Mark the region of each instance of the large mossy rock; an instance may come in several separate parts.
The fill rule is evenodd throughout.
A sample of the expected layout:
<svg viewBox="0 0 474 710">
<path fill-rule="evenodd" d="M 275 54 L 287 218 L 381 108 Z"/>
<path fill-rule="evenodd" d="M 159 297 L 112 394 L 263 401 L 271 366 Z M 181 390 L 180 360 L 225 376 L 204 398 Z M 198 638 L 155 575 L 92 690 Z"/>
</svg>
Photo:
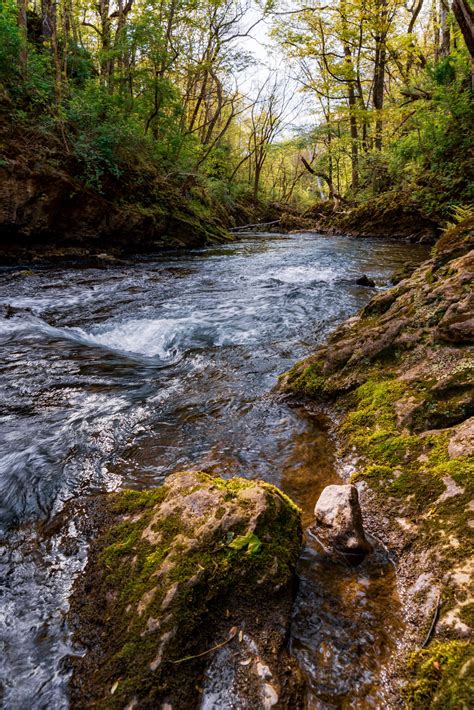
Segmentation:
<svg viewBox="0 0 474 710">
<path fill-rule="evenodd" d="M 85 648 L 85 656 L 75 660 L 71 691 L 72 707 L 129 708 L 199 708 L 202 692 L 216 695 L 216 679 L 205 670 L 212 661 L 219 676 L 217 654 L 226 652 L 227 687 L 242 707 L 298 707 L 296 682 L 279 683 L 278 676 L 292 677 L 292 663 L 285 654 L 284 641 L 291 611 L 294 572 L 301 545 L 300 511 L 284 494 L 269 484 L 241 479 L 225 481 L 198 471 L 172 474 L 161 488 L 145 491 L 125 491 L 106 498 L 99 515 L 99 533 L 91 549 L 88 565 L 74 592 L 70 616 L 77 642 Z"/>
</svg>

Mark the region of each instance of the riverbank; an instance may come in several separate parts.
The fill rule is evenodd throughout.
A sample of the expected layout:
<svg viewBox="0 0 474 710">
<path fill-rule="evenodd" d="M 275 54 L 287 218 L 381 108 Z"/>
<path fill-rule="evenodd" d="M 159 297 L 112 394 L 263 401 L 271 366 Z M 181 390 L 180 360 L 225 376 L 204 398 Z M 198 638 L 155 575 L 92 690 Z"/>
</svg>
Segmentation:
<svg viewBox="0 0 474 710">
<path fill-rule="evenodd" d="M 282 377 L 279 390 L 300 402 L 329 410 L 335 418 L 334 433 L 338 442 L 340 471 L 344 478 L 358 483 L 369 530 L 386 544 L 396 564 L 402 602 L 407 624 L 400 641 L 400 655 L 391 662 L 390 676 L 395 695 L 402 696 L 409 708 L 472 706 L 473 645 L 472 640 L 474 599 L 472 593 L 474 434 L 474 371 L 473 272 L 474 216 L 446 232 L 435 247 L 432 258 L 391 289 L 374 297 L 358 315 L 350 319 L 329 337 L 327 344 Z"/>
<path fill-rule="evenodd" d="M 130 161 L 114 174 L 99 166 L 83 164 L 71 153 L 54 133 L 41 133 L 33 125 L 21 131 L 6 120 L 0 127 L 0 259 L 3 264 L 33 261 L 58 261 L 79 258 L 94 258 L 103 253 L 114 258 L 128 254 L 174 248 L 193 247 L 232 240 L 219 214 L 215 212 L 198 186 L 183 192 L 178 184 L 158 173 L 152 163 L 145 165 Z"/>
<path fill-rule="evenodd" d="M 312 221 L 314 229 L 324 234 L 344 234 L 351 237 L 372 238 L 387 238 L 427 244 L 434 244 L 441 234 L 442 216 L 434 214 L 427 215 L 410 193 L 399 189 L 392 192 L 387 192 L 358 203 L 343 203 L 336 208 L 332 202 L 323 202 L 316 205 L 305 213 L 305 218 Z"/>
</svg>

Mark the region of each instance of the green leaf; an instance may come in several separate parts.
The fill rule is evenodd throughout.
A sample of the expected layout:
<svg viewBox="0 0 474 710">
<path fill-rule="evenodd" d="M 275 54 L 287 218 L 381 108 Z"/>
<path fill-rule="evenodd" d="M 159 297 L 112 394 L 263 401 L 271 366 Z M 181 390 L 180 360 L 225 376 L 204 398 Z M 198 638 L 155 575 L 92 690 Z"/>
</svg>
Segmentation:
<svg viewBox="0 0 474 710">
<path fill-rule="evenodd" d="M 227 545 L 234 550 L 246 550 L 246 554 L 253 555 L 259 552 L 261 548 L 261 542 L 257 536 L 253 532 L 249 532 L 244 535 L 238 536 Z"/>
</svg>

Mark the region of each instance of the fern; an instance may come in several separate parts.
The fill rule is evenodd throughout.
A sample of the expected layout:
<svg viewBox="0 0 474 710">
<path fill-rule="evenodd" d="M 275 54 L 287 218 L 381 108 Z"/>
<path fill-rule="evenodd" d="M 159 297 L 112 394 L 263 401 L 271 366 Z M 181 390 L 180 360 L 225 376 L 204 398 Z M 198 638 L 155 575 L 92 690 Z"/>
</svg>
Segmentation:
<svg viewBox="0 0 474 710">
<path fill-rule="evenodd" d="M 452 219 L 447 223 L 445 227 L 445 231 L 457 225 L 463 221 L 467 219 L 473 215 L 473 209 L 472 205 L 465 206 L 463 205 L 456 205 L 451 208 L 451 215 Z"/>
</svg>

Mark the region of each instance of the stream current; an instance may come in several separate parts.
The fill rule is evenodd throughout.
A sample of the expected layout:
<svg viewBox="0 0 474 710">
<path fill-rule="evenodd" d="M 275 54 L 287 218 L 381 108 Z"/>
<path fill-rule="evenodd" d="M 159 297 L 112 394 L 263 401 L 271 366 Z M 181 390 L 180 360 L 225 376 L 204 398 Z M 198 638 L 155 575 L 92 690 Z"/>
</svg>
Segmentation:
<svg viewBox="0 0 474 710">
<path fill-rule="evenodd" d="M 421 262 L 427 248 L 400 243 L 303 234 L 255 236 L 224 246 L 130 260 L 98 269 L 81 265 L 0 269 L 0 303 L 5 306 L 0 326 L 0 701 L 7 710 L 67 708 L 68 656 L 82 651 L 72 645 L 66 618 L 69 591 L 87 559 L 87 531 L 79 524 L 80 506 L 73 517 L 61 514 L 66 502 L 105 490 L 159 486 L 171 471 L 192 467 L 230 476 L 262 478 L 283 488 L 302 506 L 306 524 L 321 488 L 337 479 L 332 445 L 319 418 L 278 401 L 270 394 L 278 375 L 312 351 L 336 325 L 355 313 L 375 292 L 354 282 L 363 272 L 374 279 L 379 290 L 388 286 L 391 273 L 402 265 Z M 383 703 L 383 665 L 400 625 L 394 572 L 385 559 L 376 559 L 352 571 L 327 560 L 315 542 L 308 537 L 300 564 L 300 584 L 289 643 L 307 679 L 307 706 L 310 710 L 344 707 L 381 707 Z M 216 699 L 215 710 L 230 708 Z"/>
</svg>

